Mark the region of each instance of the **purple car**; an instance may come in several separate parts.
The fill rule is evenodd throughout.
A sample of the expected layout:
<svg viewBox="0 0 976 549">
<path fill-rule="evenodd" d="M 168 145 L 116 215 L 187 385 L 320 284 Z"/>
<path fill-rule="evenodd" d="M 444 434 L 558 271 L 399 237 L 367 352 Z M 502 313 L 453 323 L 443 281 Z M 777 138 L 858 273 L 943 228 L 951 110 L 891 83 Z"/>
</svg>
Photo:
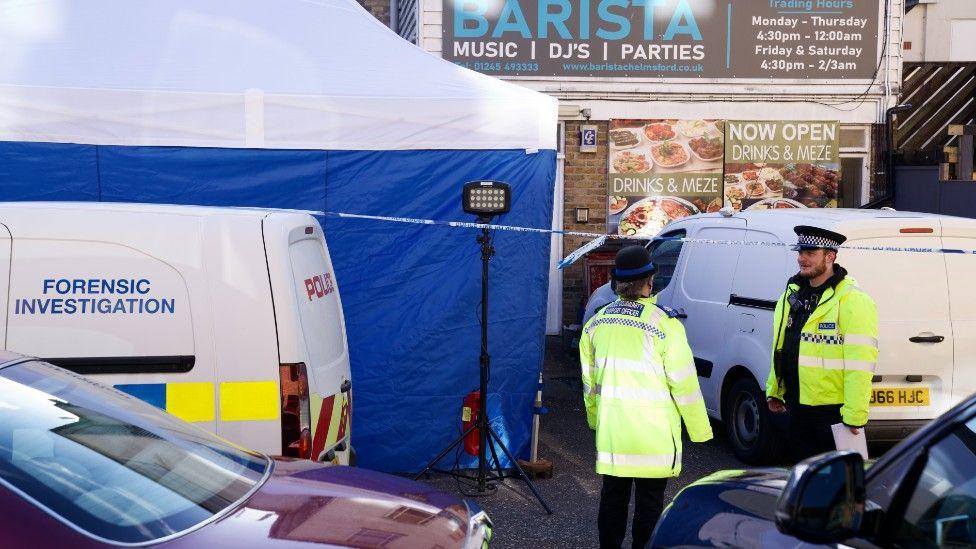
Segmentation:
<svg viewBox="0 0 976 549">
<path fill-rule="evenodd" d="M 3 547 L 89 547 L 162 545 L 174 547 L 304 547 L 314 544 L 345 547 L 424 548 L 486 548 L 491 537 L 491 524 L 484 512 L 461 499 L 408 480 L 366 470 L 266 456 L 240 448 L 137 399 L 44 362 L 0 351 L 0 531 Z"/>
</svg>

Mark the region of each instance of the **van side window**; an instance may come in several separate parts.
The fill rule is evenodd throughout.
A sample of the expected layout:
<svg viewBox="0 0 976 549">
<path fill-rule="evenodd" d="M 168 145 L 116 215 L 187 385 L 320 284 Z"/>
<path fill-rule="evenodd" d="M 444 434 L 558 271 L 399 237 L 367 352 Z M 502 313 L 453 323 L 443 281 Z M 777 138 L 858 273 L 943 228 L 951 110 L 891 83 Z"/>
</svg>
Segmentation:
<svg viewBox="0 0 976 549">
<path fill-rule="evenodd" d="M 724 226 L 702 227 L 694 235 L 695 240 L 685 253 L 690 255 L 687 260 L 687 266 L 682 277 L 681 291 L 688 300 L 697 302 L 718 304 L 723 308 L 727 306 L 735 265 L 741 247 L 707 242 L 711 240 L 739 240 L 744 231 L 737 226 Z"/>
<path fill-rule="evenodd" d="M 652 242 L 649 249 L 651 253 L 653 263 L 657 268 L 653 283 L 652 293 L 656 294 L 666 288 L 673 276 L 680 253 L 684 243 L 680 240 L 669 240 L 684 238 L 687 232 L 683 229 L 663 234 L 660 239 Z"/>
<path fill-rule="evenodd" d="M 796 256 L 775 234 L 750 228 L 746 234 L 745 241 L 751 243 L 769 243 L 769 246 L 751 245 L 743 246 L 739 255 L 731 289 L 731 293 L 737 296 L 757 300 L 775 301 L 784 290 L 787 280 L 797 271 Z M 757 276 L 757 272 L 765 272 L 767 276 Z"/>
</svg>

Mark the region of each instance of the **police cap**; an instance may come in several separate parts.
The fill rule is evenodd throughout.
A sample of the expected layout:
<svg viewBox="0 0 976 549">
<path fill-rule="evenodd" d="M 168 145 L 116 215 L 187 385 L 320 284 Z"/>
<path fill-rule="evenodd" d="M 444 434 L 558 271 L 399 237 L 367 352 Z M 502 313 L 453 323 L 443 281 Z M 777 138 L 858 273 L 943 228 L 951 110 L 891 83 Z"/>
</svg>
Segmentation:
<svg viewBox="0 0 976 549">
<path fill-rule="evenodd" d="M 795 251 L 821 249 L 837 250 L 839 246 L 846 241 L 846 236 L 839 233 L 818 227 L 801 225 L 793 228 L 798 237 L 798 242 L 791 249 Z"/>
</svg>

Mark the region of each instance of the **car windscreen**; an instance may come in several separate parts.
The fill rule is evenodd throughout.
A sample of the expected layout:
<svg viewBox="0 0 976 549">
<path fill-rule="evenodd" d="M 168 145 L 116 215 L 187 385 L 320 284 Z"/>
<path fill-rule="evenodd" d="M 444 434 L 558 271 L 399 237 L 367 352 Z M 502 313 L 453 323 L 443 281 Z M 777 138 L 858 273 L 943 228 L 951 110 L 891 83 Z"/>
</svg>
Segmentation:
<svg viewBox="0 0 976 549">
<path fill-rule="evenodd" d="M 48 364 L 34 360 L 0 369 L 0 476 L 6 484 L 63 521 L 92 536 L 119 543 L 147 543 L 186 531 L 214 517 L 250 493 L 262 480 L 271 463 L 266 457 L 237 447 L 137 399 Z"/>
</svg>

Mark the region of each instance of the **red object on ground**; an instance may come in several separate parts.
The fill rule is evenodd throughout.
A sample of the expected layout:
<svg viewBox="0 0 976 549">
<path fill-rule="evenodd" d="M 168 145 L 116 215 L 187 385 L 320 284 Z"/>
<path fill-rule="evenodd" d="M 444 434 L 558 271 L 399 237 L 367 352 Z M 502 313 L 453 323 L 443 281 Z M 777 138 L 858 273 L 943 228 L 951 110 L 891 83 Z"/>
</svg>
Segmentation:
<svg viewBox="0 0 976 549">
<path fill-rule="evenodd" d="M 480 401 L 481 397 L 480 392 L 476 390 L 471 392 L 464 398 L 462 410 L 462 431 L 467 431 L 478 419 L 480 408 Z M 463 447 L 466 453 L 473 456 L 477 456 L 479 452 L 480 446 L 479 438 L 481 429 L 475 428 L 465 436 Z"/>
</svg>

